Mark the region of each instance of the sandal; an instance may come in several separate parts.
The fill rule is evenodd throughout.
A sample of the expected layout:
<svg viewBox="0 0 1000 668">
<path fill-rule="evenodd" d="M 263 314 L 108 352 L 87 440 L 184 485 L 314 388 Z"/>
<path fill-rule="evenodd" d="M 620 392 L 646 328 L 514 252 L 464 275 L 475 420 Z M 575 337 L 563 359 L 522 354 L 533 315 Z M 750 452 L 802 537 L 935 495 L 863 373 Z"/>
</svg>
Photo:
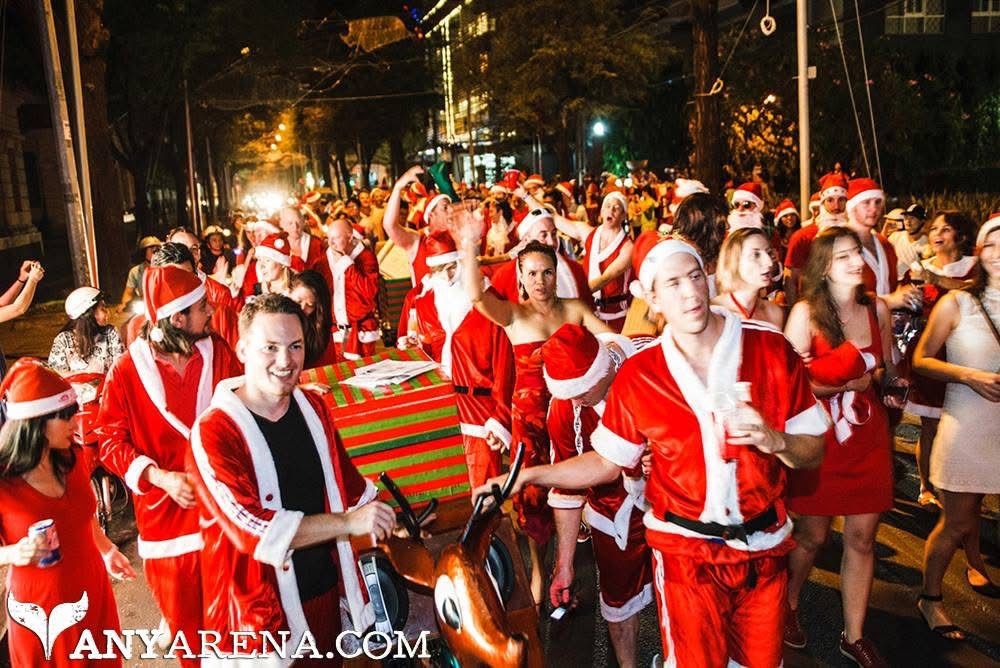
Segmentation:
<svg viewBox="0 0 1000 668">
<path fill-rule="evenodd" d="M 944 624 L 936 626 L 930 626 L 931 622 L 920 606 L 918 601 L 917 609 L 930 630 L 945 640 L 956 641 L 964 641 L 966 638 L 965 632 L 959 627 L 953 624 Z M 944 599 L 942 595 L 929 595 L 921 592 L 918 599 L 930 602 L 940 602 Z"/>
<path fill-rule="evenodd" d="M 970 588 L 978 594 L 991 598 L 1000 598 L 1000 586 L 990 581 L 988 577 L 983 576 L 987 581 L 983 584 L 973 584 L 969 578 L 970 573 L 974 572 L 982 575 L 979 571 L 971 568 L 967 568 L 966 576 L 966 580 Z"/>
</svg>

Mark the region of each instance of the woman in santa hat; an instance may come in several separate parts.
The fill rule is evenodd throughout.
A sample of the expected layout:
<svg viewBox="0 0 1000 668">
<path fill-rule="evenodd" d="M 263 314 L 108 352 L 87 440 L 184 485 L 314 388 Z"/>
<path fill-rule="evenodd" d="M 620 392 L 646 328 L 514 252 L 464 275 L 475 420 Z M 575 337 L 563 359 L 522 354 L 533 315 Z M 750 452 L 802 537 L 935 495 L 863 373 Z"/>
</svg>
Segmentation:
<svg viewBox="0 0 1000 668">
<path fill-rule="evenodd" d="M 288 294 L 290 289 L 290 283 L 293 273 L 291 268 L 292 262 L 291 247 L 286 234 L 282 233 L 267 235 L 255 249 L 257 282 L 254 286 L 253 291 L 254 296 L 271 293 Z"/>
<path fill-rule="evenodd" d="M 742 228 L 730 232 L 723 244 L 719 256 L 717 271 L 717 283 L 720 294 L 712 300 L 713 304 L 731 311 L 744 319 L 768 322 L 780 329 L 784 324 L 784 312 L 781 307 L 765 299 L 764 295 L 771 285 L 775 267 L 768 238 L 764 230 L 757 228 Z"/>
<path fill-rule="evenodd" d="M 0 565 L 11 566 L 6 606 L 13 622 L 7 627 L 11 662 L 14 667 L 89 665 L 98 661 L 70 658 L 85 631 L 91 634 L 99 647 L 104 647 L 104 631 L 121 632 L 117 608 L 107 573 L 118 579 L 132 579 L 136 576 L 128 560 L 101 531 L 96 520 L 96 502 L 87 465 L 71 442 L 78 405 L 74 389 L 53 370 L 34 359 L 22 359 L 14 365 L 0 387 L 0 394 L 6 402 L 8 420 L 0 431 L 0 544 Z M 30 527 L 43 520 L 52 521 L 53 539 L 31 534 Z M 120 665 L 120 660 L 106 660 L 100 665 Z"/>
</svg>

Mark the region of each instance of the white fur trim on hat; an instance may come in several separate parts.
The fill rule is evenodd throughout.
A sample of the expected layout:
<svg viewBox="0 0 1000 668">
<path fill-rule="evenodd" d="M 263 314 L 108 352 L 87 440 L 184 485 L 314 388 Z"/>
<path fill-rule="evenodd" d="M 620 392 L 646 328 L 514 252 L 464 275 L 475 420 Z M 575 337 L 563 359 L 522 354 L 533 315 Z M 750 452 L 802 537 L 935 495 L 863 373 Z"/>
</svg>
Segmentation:
<svg viewBox="0 0 1000 668">
<path fill-rule="evenodd" d="M 783 217 L 787 215 L 793 214 L 798 215 L 798 210 L 793 207 L 786 207 L 775 212 L 774 219 L 775 221 L 779 221 Z"/>
<path fill-rule="evenodd" d="M 880 189 L 871 189 L 858 193 L 847 201 L 846 206 L 846 211 L 849 212 L 855 207 L 863 201 L 871 199 L 881 198 L 884 199 L 884 191 Z"/>
<path fill-rule="evenodd" d="M 615 190 L 606 193 L 602 202 L 602 208 L 610 200 L 617 200 L 622 208 L 626 213 L 628 209 L 628 202 L 626 197 L 622 192 Z"/>
<path fill-rule="evenodd" d="M 431 213 L 437 206 L 443 202 L 451 203 L 451 198 L 445 194 L 438 194 L 430 200 L 424 209 L 423 215 L 425 220 L 428 219 Z"/>
<path fill-rule="evenodd" d="M 527 214 L 517 226 L 516 232 L 519 239 L 524 239 L 531 231 L 536 224 L 547 218 L 553 220 L 552 214 L 547 209 L 534 209 Z M 542 213 L 535 213 L 540 210 Z"/>
<path fill-rule="evenodd" d="M 704 262 L 697 250 L 690 244 L 678 239 L 664 239 L 656 244 L 648 253 L 640 266 L 639 275 L 639 282 L 646 291 L 651 291 L 653 282 L 660 265 L 666 258 L 675 254 L 682 253 L 690 255 L 696 259 L 700 267 L 704 268 Z"/>
<path fill-rule="evenodd" d="M 450 263 L 459 261 L 460 254 L 456 251 L 452 251 L 437 255 L 429 256 L 425 259 L 425 262 L 428 267 L 438 267 Z"/>
<path fill-rule="evenodd" d="M 543 374 L 549 391 L 553 397 L 561 399 L 572 399 L 588 392 L 602 379 L 606 376 L 611 367 L 611 357 L 604 345 L 598 345 L 598 351 L 591 365 L 585 373 L 580 377 L 568 379 L 555 379 L 549 376 L 543 364 Z"/>
<path fill-rule="evenodd" d="M 751 202 L 759 209 L 764 207 L 764 201 L 753 193 L 747 190 L 738 189 L 733 192 L 732 199 L 732 203 L 735 204 L 741 202 Z"/>
<path fill-rule="evenodd" d="M 249 223 L 245 226 L 251 230 L 255 231 L 258 229 L 264 229 L 273 234 L 277 234 L 281 232 L 280 228 L 268 220 L 264 219 L 260 219 Z"/>
<path fill-rule="evenodd" d="M 977 233 L 976 246 L 981 247 L 985 242 L 987 236 L 992 232 L 1000 228 L 1000 214 L 989 219 L 985 222 Z"/>
<path fill-rule="evenodd" d="M 77 403 L 77 396 L 75 391 L 71 388 L 53 396 L 21 402 L 15 402 L 8 400 L 6 404 L 6 419 L 11 420 L 21 420 L 39 417 L 53 413 Z"/>
<path fill-rule="evenodd" d="M 206 288 L 202 282 L 196 289 L 157 308 L 154 314 L 150 314 L 152 322 L 156 322 L 180 312 L 197 303 L 206 295 Z"/>
<path fill-rule="evenodd" d="M 835 197 L 847 197 L 847 189 L 841 186 L 831 186 L 821 191 L 820 195 L 821 201 Z"/>
<path fill-rule="evenodd" d="M 285 267 L 290 267 L 292 262 L 290 254 L 283 253 L 279 250 L 264 246 L 257 246 L 255 250 L 255 254 L 258 259 L 265 258 Z M 276 243 L 281 242 L 280 238 Z"/>
</svg>

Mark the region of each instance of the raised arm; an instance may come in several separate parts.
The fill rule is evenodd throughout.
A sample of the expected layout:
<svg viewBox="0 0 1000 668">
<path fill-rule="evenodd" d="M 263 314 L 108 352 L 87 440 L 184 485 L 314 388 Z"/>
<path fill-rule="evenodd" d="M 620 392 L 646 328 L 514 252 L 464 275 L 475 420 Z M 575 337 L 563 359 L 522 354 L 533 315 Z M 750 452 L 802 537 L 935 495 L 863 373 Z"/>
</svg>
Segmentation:
<svg viewBox="0 0 1000 668">
<path fill-rule="evenodd" d="M 552 213 L 553 219 L 558 231 L 580 243 L 584 243 L 587 237 L 593 229 L 587 222 L 572 220 L 556 213 Z M 525 190 L 522 186 L 518 186 L 513 194 L 524 201 L 530 209 L 544 208 L 544 205 L 540 203 Z"/>
<path fill-rule="evenodd" d="M 4 306 L 0 306 L 0 322 L 4 322 L 13 319 L 22 315 L 27 311 L 31 304 L 38 284 L 44 276 L 44 270 L 39 263 L 35 262 L 29 270 L 27 279 L 22 289 L 12 303 Z"/>
<path fill-rule="evenodd" d="M 458 238 L 461 256 L 462 278 L 467 296 L 478 311 L 501 327 L 506 327 L 513 322 L 515 306 L 509 302 L 500 298 L 492 292 L 483 289 L 483 283 L 478 256 L 480 241 L 481 226 L 472 212 L 460 207 L 454 207 L 452 215 L 453 225 L 453 232 Z"/>
<path fill-rule="evenodd" d="M 26 260 L 22 262 L 18 277 L 4 293 L 0 297 L 0 306 L 6 306 L 12 303 L 27 282 L 29 276 L 29 272 L 34 261 Z"/>
<path fill-rule="evenodd" d="M 396 181 L 386 206 L 383 218 L 383 225 L 384 231 L 388 238 L 409 254 L 410 256 L 418 240 L 418 235 L 402 226 L 399 220 L 402 193 L 409 185 L 417 180 L 417 176 L 425 171 L 421 166 L 417 165 L 412 167 Z"/>
</svg>

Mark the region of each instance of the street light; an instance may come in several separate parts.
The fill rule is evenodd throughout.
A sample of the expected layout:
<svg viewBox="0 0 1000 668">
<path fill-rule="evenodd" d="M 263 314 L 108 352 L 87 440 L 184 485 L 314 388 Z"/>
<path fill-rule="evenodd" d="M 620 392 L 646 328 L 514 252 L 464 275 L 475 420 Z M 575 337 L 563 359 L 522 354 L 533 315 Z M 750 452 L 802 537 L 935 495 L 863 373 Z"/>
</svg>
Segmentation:
<svg viewBox="0 0 1000 668">
<path fill-rule="evenodd" d="M 764 102 L 764 104 L 773 104 L 775 103 L 777 98 L 774 94 L 769 94 L 765 97 Z"/>
<path fill-rule="evenodd" d="M 605 136 L 607 129 L 606 124 L 602 121 L 598 120 L 593 124 L 592 128 L 592 132 L 593 136 L 600 138 Z"/>
</svg>

